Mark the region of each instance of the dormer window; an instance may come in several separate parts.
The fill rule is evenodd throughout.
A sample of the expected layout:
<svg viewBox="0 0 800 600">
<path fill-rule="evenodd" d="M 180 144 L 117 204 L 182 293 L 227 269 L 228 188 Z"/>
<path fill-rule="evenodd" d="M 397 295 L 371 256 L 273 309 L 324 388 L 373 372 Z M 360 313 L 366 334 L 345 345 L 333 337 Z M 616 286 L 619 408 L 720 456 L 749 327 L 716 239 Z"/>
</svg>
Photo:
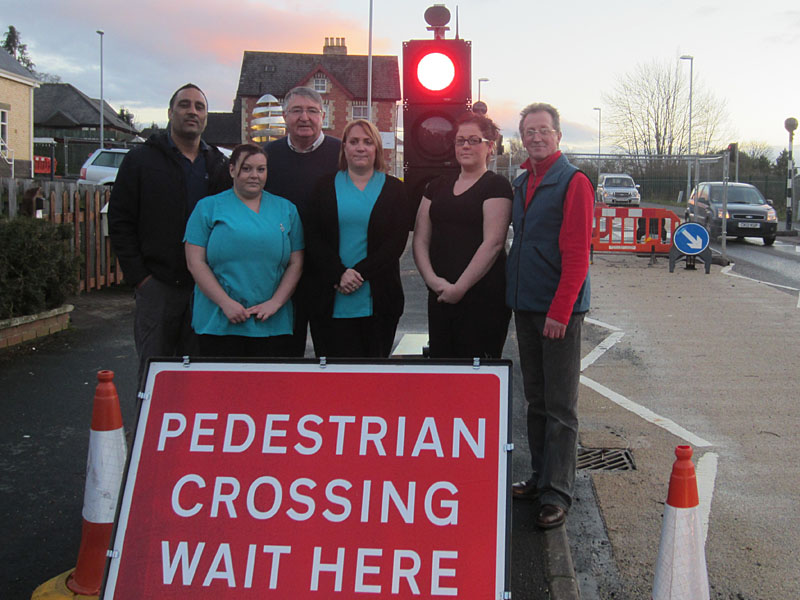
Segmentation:
<svg viewBox="0 0 800 600">
<path fill-rule="evenodd" d="M 314 75 L 313 86 L 314 90 L 320 93 L 325 93 L 327 90 L 327 79 L 325 75 L 321 74 Z"/>
</svg>

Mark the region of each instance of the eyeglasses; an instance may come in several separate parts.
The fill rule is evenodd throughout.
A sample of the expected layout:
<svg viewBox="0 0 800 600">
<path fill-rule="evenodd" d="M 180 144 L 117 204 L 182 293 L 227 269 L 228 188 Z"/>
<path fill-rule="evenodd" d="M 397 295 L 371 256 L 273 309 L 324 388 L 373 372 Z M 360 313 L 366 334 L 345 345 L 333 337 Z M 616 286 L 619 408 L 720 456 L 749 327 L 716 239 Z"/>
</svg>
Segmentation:
<svg viewBox="0 0 800 600">
<path fill-rule="evenodd" d="M 312 107 L 304 108 L 306 107 L 293 107 L 287 111 L 289 115 L 296 116 L 300 116 L 305 113 L 312 117 L 320 115 L 322 111 L 318 108 Z"/>
<path fill-rule="evenodd" d="M 454 141 L 455 146 L 459 147 L 464 145 L 465 143 L 471 146 L 476 146 L 484 142 L 490 143 L 492 141 L 476 136 L 471 136 L 469 137 L 456 137 Z"/>
<path fill-rule="evenodd" d="M 556 132 L 556 130 L 544 127 L 537 129 L 526 129 L 523 133 L 525 138 L 533 138 L 537 134 L 543 138 L 548 137 Z"/>
</svg>

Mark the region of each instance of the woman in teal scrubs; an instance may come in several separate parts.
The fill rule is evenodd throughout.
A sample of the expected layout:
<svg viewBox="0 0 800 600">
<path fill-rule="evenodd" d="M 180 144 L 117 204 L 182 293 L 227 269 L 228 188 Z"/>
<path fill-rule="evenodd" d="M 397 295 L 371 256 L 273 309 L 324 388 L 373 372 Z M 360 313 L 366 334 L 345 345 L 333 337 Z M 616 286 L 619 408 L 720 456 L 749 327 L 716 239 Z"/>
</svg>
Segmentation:
<svg viewBox="0 0 800 600">
<path fill-rule="evenodd" d="M 399 270 L 399 260 L 408 239 L 409 211 L 404 185 L 401 181 L 385 173 L 386 166 L 380 136 L 375 126 L 366 120 L 356 120 L 346 126 L 343 135 L 338 173 L 320 179 L 312 196 L 307 228 L 307 257 L 306 274 L 312 288 L 311 330 L 316 356 L 339 357 L 387 357 L 391 351 L 398 321 L 403 311 L 404 299 Z"/>
<path fill-rule="evenodd" d="M 291 298 L 303 268 L 304 238 L 302 226 L 295 206 L 286 199 L 263 190 L 267 175 L 267 156 L 262 148 L 253 144 L 243 144 L 235 147 L 230 160 L 230 172 L 233 179 L 233 189 L 200 200 L 189 219 L 184 239 L 187 264 L 196 282 L 193 307 L 192 325 L 199 337 L 201 356 L 271 357 L 286 356 L 285 346 L 292 332 L 293 316 Z"/>
</svg>

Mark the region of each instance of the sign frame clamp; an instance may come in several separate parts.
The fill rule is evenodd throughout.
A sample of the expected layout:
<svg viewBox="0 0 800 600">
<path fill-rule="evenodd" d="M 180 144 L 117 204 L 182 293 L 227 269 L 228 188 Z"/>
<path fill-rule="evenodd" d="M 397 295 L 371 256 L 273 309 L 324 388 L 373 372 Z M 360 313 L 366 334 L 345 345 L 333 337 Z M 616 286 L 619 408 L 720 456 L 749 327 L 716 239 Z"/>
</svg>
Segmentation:
<svg viewBox="0 0 800 600">
<path fill-rule="evenodd" d="M 512 405 L 511 362 L 506 360 L 326 360 L 323 368 L 318 360 L 151 359 L 143 383 L 141 407 L 120 502 L 103 592 L 107 600 L 158 597 L 162 591 L 174 598 L 262 598 L 265 594 L 302 599 L 352 597 L 354 590 L 406 599 L 458 594 L 479 587 L 482 597 L 503 597 L 510 590 Z M 474 545 L 475 535 L 488 543 Z"/>
<path fill-rule="evenodd" d="M 686 260 L 686 269 L 694 269 L 694 261 L 697 256 L 703 261 L 705 268 L 705 273 L 709 275 L 712 258 L 712 253 L 710 247 L 710 234 L 704 226 L 696 223 L 689 222 L 680 225 L 674 233 L 669 253 L 669 272 L 673 273 L 676 263 L 682 260 Z"/>
</svg>

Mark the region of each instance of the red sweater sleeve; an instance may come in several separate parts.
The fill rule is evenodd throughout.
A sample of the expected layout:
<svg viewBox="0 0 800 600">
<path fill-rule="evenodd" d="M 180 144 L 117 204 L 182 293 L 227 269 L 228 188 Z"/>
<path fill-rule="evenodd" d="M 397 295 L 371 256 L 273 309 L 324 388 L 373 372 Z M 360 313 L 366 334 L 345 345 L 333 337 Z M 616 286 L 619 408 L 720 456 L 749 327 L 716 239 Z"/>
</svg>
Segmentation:
<svg viewBox="0 0 800 600">
<path fill-rule="evenodd" d="M 575 302 L 588 273 L 593 216 L 594 189 L 590 181 L 584 174 L 579 172 L 574 175 L 569 185 L 563 205 L 563 220 L 559 238 L 559 246 L 561 254 L 561 277 L 547 316 L 563 324 L 568 324 Z"/>
</svg>

